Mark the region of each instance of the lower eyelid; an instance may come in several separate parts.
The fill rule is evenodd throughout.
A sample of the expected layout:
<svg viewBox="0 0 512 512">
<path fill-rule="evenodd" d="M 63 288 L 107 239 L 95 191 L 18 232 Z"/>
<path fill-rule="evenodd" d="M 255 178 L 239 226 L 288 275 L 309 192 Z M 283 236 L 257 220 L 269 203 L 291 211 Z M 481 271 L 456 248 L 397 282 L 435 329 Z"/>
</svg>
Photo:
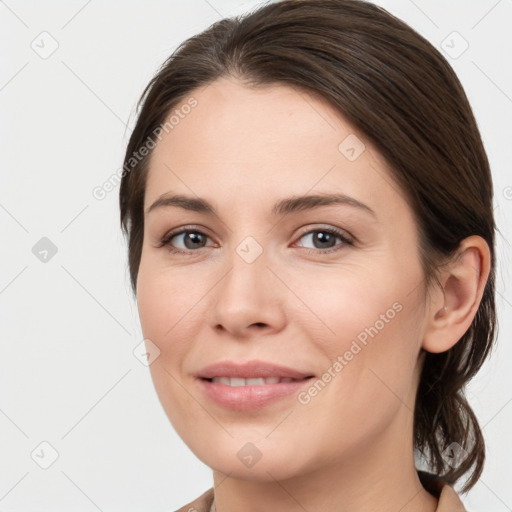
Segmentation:
<svg viewBox="0 0 512 512">
<path fill-rule="evenodd" d="M 300 240 L 307 235 L 311 235 L 317 232 L 326 232 L 331 234 L 340 240 L 341 242 L 329 248 L 320 249 L 298 246 L 310 251 L 320 253 L 324 253 L 337 250 L 342 246 L 347 245 L 352 245 L 353 242 L 343 233 L 331 228 L 316 228 L 318 229 L 313 229 L 301 234 L 296 240 Z M 212 238 L 207 234 L 201 231 L 192 229 L 183 229 L 183 230 L 165 235 L 160 241 L 158 247 L 162 247 L 166 246 L 170 252 L 185 253 L 193 253 L 211 246 L 211 244 L 195 249 L 185 249 L 177 248 L 171 245 L 171 240 L 176 237 L 189 233 L 197 233 L 207 238 L 207 240 L 212 241 Z"/>
</svg>

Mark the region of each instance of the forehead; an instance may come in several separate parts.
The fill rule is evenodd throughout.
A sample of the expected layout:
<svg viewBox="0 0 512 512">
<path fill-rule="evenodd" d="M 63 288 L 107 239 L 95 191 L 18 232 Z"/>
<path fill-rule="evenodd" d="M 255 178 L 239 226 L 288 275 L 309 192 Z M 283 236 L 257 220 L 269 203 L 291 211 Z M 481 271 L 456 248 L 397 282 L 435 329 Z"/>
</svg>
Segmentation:
<svg viewBox="0 0 512 512">
<path fill-rule="evenodd" d="M 152 154 L 146 187 L 145 208 L 160 195 L 169 191 L 211 197 L 214 203 L 221 195 L 228 197 L 247 195 L 247 200 L 257 196 L 265 198 L 305 193 L 309 190 L 320 191 L 336 191 L 368 198 L 376 191 L 392 181 L 383 159 L 365 137 L 359 133 L 324 99 L 296 88 L 280 84 L 250 88 L 232 79 L 221 79 L 193 92 L 171 111 L 172 127 L 157 144 Z M 183 108 L 188 104 L 194 104 L 194 108 Z"/>
</svg>

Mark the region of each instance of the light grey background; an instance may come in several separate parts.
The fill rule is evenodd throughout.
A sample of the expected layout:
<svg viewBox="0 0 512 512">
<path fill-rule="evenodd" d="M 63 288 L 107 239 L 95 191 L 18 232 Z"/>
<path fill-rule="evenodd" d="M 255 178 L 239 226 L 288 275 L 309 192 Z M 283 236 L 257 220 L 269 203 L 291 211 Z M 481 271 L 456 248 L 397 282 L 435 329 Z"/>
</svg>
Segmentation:
<svg viewBox="0 0 512 512">
<path fill-rule="evenodd" d="M 215 0 L 160 1 L 0 1 L 1 66 L 0 75 L 1 185 L 0 189 L 1 251 L 0 280 L 0 511 L 62 512 L 175 510 L 212 486 L 211 471 L 196 458 L 174 432 L 156 397 L 148 369 L 132 353 L 142 339 L 136 305 L 130 296 L 125 243 L 119 230 L 118 186 L 99 201 L 91 193 L 118 171 L 134 121 L 135 103 L 152 74 L 178 44 L 220 18 L 244 12 L 260 3 L 256 1 Z M 469 511 L 504 512 L 512 509 L 512 447 L 509 439 L 512 423 L 511 332 L 512 294 L 510 288 L 510 222 L 512 210 L 512 70 L 511 0 L 380 0 L 376 2 L 411 25 L 444 52 L 463 83 L 475 113 L 493 169 L 500 264 L 497 283 L 500 329 L 497 349 L 467 392 L 484 429 L 489 455 L 482 479 L 463 500 Z"/>
</svg>

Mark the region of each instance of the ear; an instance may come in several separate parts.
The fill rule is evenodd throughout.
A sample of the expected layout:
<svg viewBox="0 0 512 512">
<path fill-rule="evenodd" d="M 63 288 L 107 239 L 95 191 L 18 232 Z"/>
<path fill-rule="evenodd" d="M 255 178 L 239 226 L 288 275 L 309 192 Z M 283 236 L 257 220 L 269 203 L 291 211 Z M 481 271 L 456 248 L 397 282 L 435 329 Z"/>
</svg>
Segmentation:
<svg viewBox="0 0 512 512">
<path fill-rule="evenodd" d="M 481 236 L 470 236 L 462 241 L 454 257 L 441 271 L 440 282 L 442 286 L 431 291 L 431 296 L 422 348 L 428 352 L 437 353 L 446 351 L 456 344 L 469 328 L 478 310 L 489 275 L 491 264 L 491 256 L 489 246 Z"/>
</svg>

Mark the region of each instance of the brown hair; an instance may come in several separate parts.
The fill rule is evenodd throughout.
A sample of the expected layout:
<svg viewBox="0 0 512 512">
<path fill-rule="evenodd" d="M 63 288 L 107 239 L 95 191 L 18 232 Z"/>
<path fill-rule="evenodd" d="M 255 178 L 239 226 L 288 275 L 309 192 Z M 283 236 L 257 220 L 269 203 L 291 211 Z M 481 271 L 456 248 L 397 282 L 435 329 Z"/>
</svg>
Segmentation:
<svg viewBox="0 0 512 512">
<path fill-rule="evenodd" d="M 453 485 L 462 475 L 472 470 L 462 491 L 466 492 L 476 483 L 482 473 L 485 457 L 484 439 L 477 420 L 464 395 L 464 387 L 479 369 L 493 346 L 496 320 L 494 290 L 495 269 L 493 191 L 489 164 L 471 108 L 457 76 L 441 54 L 426 40 L 406 24 L 380 7 L 362 0 L 285 0 L 264 6 L 244 16 L 220 21 L 180 45 L 146 87 L 139 102 L 140 113 L 127 147 L 120 190 L 121 227 L 128 238 L 131 285 L 135 294 L 144 233 L 144 194 L 150 154 L 135 161 L 132 157 L 164 123 L 172 108 L 188 98 L 196 88 L 206 85 L 221 77 L 232 76 L 253 87 L 282 83 L 325 98 L 350 123 L 372 142 L 388 162 L 412 209 L 418 226 L 423 267 L 427 284 L 433 281 L 442 262 L 453 255 L 463 239 L 472 235 L 481 235 L 491 250 L 491 271 L 479 308 L 470 328 L 452 348 L 442 353 L 427 353 L 418 387 L 414 421 L 414 446 L 434 472 Z M 442 453 L 453 443 L 458 443 L 465 451 L 466 457 L 456 465 Z"/>
</svg>

